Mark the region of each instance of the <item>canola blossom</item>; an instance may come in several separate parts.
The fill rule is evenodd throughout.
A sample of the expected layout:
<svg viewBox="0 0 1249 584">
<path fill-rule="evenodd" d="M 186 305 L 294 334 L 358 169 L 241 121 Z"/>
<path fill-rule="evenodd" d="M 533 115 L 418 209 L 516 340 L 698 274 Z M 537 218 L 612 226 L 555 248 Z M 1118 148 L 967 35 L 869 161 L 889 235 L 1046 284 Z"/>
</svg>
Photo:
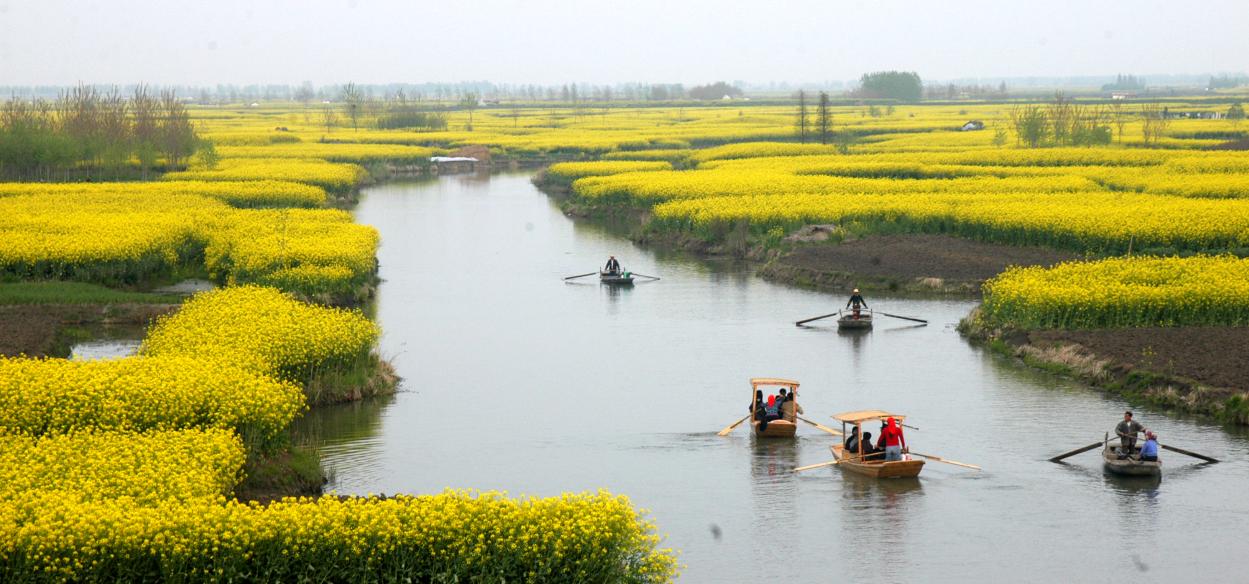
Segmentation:
<svg viewBox="0 0 1249 584">
<path fill-rule="evenodd" d="M 238 286 L 198 293 L 175 313 L 160 318 L 150 330 L 140 349 L 140 354 L 156 358 L 175 357 L 190 358 L 203 357 L 226 362 L 293 382 L 304 383 L 319 371 L 338 366 L 347 366 L 371 350 L 379 334 L 378 326 L 358 311 L 310 305 L 272 288 L 253 286 Z"/>
<path fill-rule="evenodd" d="M 63 493 L 75 495 L 81 502 L 120 499 L 139 505 L 149 505 L 164 501 L 199 499 L 216 501 L 231 494 L 241 475 L 245 458 L 245 447 L 234 431 L 219 429 L 154 431 L 138 433 L 116 431 L 78 432 L 37 437 L 24 434 L 0 434 L 0 502 L 11 501 L 38 493 Z"/>
<path fill-rule="evenodd" d="M 241 208 L 270 207 L 322 207 L 327 201 L 325 189 L 311 185 L 295 182 L 271 180 L 251 181 L 175 181 L 130 183 L 0 183 L 0 197 L 23 195 L 72 195 L 99 194 L 118 195 L 135 194 L 158 195 L 197 195 L 221 200 L 231 206 Z"/>
<path fill-rule="evenodd" d="M 665 582 L 674 579 L 677 567 L 674 552 L 661 548 L 653 526 L 622 497 L 600 492 L 539 499 L 512 499 L 499 494 L 450 491 L 438 495 L 356 498 L 287 499 L 266 506 L 210 502 L 198 499 L 139 506 L 127 500 L 87 501 L 70 493 L 36 493 L 0 504 L 0 580 L 97 581 L 150 581 L 189 580 L 289 582 L 306 581 L 354 582 L 382 576 L 397 581 L 627 582 L 636 583 Z"/>
<path fill-rule="evenodd" d="M 217 199 L 195 194 L 166 193 L 157 190 L 129 192 L 88 190 L 0 196 L 0 274 L 33 279 L 66 279 L 105 282 L 137 282 L 172 271 L 178 267 L 202 261 L 213 278 L 226 283 L 262 282 L 290 286 L 287 290 L 313 295 L 345 297 L 371 278 L 376 266 L 374 258 L 379 239 L 375 229 L 353 223 L 350 213 L 331 209 L 236 209 Z"/>
<path fill-rule="evenodd" d="M 298 387 L 260 372 L 208 356 L 172 355 L 89 361 L 0 357 L 0 432 L 29 434 L 37 436 L 91 429 L 138 431 L 195 428 L 224 428 L 268 440 L 280 434 L 304 408 L 304 395 Z"/>
<path fill-rule="evenodd" d="M 991 320 L 1026 328 L 1089 328 L 1204 325 L 1249 326 L 1249 260 L 1227 256 L 1199 256 L 1187 258 L 1130 257 L 1088 262 L 1068 262 L 1050 268 L 1034 267 L 1010 269 L 984 284 L 984 315 Z"/>
<path fill-rule="evenodd" d="M 321 187 L 330 192 L 341 194 L 356 188 L 367 175 L 363 168 L 354 164 L 334 163 L 313 157 L 300 158 L 226 158 L 212 168 L 196 167 L 183 171 L 171 172 L 164 175 L 165 180 L 229 181 L 271 180 L 303 182 Z"/>
<path fill-rule="evenodd" d="M 667 161 L 642 161 L 626 160 L 618 161 L 568 162 L 551 165 L 546 172 L 546 177 L 553 181 L 566 184 L 581 178 L 591 176 L 602 176 L 630 172 L 639 172 L 661 170 L 672 170 L 672 165 Z"/>
</svg>

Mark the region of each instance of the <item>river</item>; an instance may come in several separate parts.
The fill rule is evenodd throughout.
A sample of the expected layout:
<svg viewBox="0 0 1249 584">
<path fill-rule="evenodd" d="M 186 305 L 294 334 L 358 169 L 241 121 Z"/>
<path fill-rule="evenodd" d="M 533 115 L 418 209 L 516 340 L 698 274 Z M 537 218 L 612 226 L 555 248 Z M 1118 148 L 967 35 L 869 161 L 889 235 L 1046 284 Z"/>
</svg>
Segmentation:
<svg viewBox="0 0 1249 584">
<path fill-rule="evenodd" d="M 1242 574 L 1249 512 L 1249 442 L 1242 433 L 1137 407 L 1137 418 L 1168 442 L 1226 460 L 1210 466 L 1165 451 L 1162 481 L 1130 481 L 1104 476 L 1096 450 L 1054 465 L 1046 458 L 1102 438 L 1130 404 L 1020 365 L 967 343 L 954 329 L 973 301 L 867 297 L 874 308 L 930 320 L 928 327 L 884 318 L 867 334 L 841 334 L 834 325 L 795 328 L 794 320 L 833 311 L 845 298 L 771 284 L 755 277 L 749 263 L 707 260 L 635 246 L 617 228 L 569 219 L 522 174 L 459 175 L 367 188 L 355 212 L 357 220 L 381 230 L 381 278 L 375 314 L 385 332 L 380 347 L 404 379 L 402 392 L 384 400 L 316 410 L 300 426 L 317 437 L 333 489 L 344 494 L 434 493 L 452 487 L 546 496 L 605 488 L 645 508 L 680 556 L 684 581 L 747 582 L 781 579 L 896 582 L 1181 580 Z M 983 473 L 930 461 L 917 481 L 875 482 L 827 468 L 795 474 L 792 467 L 829 460 L 830 436 L 805 425 L 795 441 L 756 441 L 743 426 L 723 439 L 714 433 L 746 413 L 752 376 L 779 376 L 801 380 L 800 401 L 808 417 L 832 426 L 831 413 L 876 407 L 910 415 L 908 441 L 915 450 L 982 465 Z M 612 253 L 633 271 L 663 277 L 625 289 L 600 286 L 592 277 L 569 284 L 560 278 L 594 270 Z"/>
</svg>

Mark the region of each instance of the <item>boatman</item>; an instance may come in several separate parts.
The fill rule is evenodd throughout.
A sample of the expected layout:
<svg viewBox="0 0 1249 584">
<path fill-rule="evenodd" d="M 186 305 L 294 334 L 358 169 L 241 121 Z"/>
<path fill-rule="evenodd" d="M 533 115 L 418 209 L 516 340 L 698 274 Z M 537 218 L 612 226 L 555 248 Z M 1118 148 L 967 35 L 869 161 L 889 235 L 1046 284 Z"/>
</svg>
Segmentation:
<svg viewBox="0 0 1249 584">
<path fill-rule="evenodd" d="M 859 289 L 855 288 L 846 306 L 848 308 L 853 307 L 853 317 L 857 320 L 860 316 L 860 308 L 866 308 L 868 307 L 865 301 L 861 295 Z"/>
<path fill-rule="evenodd" d="M 605 267 L 605 271 L 610 274 L 616 274 L 620 273 L 621 269 L 620 264 L 617 259 L 613 256 L 609 256 L 609 260 L 607 262 Z"/>
<path fill-rule="evenodd" d="M 1132 454 L 1137 438 L 1137 434 L 1145 430 L 1144 427 L 1133 419 L 1133 413 L 1130 411 L 1125 411 L 1123 421 L 1119 422 L 1115 428 L 1117 434 L 1121 441 L 1121 447 L 1118 454 L 1119 458 L 1123 459 Z"/>
</svg>

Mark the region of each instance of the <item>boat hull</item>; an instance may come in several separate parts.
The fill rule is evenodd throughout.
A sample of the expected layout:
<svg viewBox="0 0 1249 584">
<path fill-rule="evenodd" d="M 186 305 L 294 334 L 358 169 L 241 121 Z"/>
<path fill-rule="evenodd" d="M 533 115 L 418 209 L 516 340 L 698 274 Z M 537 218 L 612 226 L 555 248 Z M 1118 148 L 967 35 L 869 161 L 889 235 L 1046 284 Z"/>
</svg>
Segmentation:
<svg viewBox="0 0 1249 584">
<path fill-rule="evenodd" d="M 915 459 L 910 460 L 869 462 L 842 462 L 837 465 L 844 471 L 868 477 L 881 479 L 900 478 L 916 478 L 920 473 L 926 461 Z M 837 444 L 829 447 L 834 457 L 839 460 L 843 460 L 847 458 L 844 454 L 842 445 Z"/>
<path fill-rule="evenodd" d="M 600 282 L 604 284 L 615 285 L 629 285 L 633 284 L 634 280 L 633 276 L 617 275 L 600 272 Z"/>
<path fill-rule="evenodd" d="M 1108 473 L 1123 476 L 1145 477 L 1152 476 L 1161 476 L 1161 461 L 1143 461 L 1131 458 L 1125 459 L 1119 459 L 1113 447 L 1109 447 L 1103 450 L 1104 470 Z"/>
<path fill-rule="evenodd" d="M 872 321 L 871 317 L 865 316 L 856 319 L 851 316 L 848 316 L 837 319 L 839 329 L 856 330 L 870 329 L 872 326 Z"/>
<path fill-rule="evenodd" d="M 784 420 L 775 420 L 768 422 L 766 430 L 760 430 L 760 422 L 751 420 L 756 436 L 767 438 L 791 438 L 795 436 L 797 427 L 795 423 Z"/>
</svg>

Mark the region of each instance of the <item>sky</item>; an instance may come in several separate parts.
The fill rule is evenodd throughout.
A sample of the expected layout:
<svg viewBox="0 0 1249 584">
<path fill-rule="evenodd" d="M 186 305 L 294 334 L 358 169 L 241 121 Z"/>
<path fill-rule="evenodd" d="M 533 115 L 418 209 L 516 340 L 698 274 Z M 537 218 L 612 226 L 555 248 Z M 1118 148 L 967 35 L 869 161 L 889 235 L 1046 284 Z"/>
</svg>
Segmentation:
<svg viewBox="0 0 1249 584">
<path fill-rule="evenodd" d="M 1155 1 L 1051 0 L 905 0 L 845 1 L 621 0 L 612 1 L 486 0 L 251 0 L 112 0 L 0 0 L 0 85 L 130 84 L 315 83 L 457 82 L 471 80 L 536 84 L 642 82 L 704 83 L 719 80 L 742 80 L 752 83 L 854 79 L 867 70 L 914 70 L 926 79 L 1174 73 L 1191 74 L 1249 71 L 1249 4 L 1244 0 Z"/>
</svg>

